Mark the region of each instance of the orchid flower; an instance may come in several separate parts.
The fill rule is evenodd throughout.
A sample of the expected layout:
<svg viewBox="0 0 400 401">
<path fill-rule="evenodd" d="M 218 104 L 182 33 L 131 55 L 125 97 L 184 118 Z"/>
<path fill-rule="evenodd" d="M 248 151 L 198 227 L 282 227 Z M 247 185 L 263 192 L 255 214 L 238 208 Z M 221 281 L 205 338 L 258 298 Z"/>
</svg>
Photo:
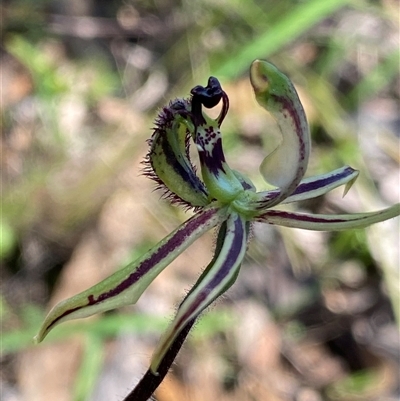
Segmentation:
<svg viewBox="0 0 400 401">
<path fill-rule="evenodd" d="M 281 138 L 280 144 L 261 162 L 260 173 L 274 189 L 258 192 L 249 178 L 230 168 L 225 159 L 222 143 L 221 125 L 229 109 L 229 100 L 216 78 L 210 77 L 206 87 L 197 86 L 191 90 L 191 97 L 187 99 L 177 99 L 161 109 L 156 120 L 154 132 L 149 142 L 149 151 L 145 161 L 145 173 L 159 184 L 171 201 L 194 209 L 194 215 L 157 244 L 144 255 L 96 285 L 56 305 L 45 319 L 35 339 L 39 343 L 54 326 L 67 320 L 85 317 L 136 302 L 155 277 L 178 256 L 203 234 L 215 227 L 220 227 L 214 257 L 180 305 L 172 322 L 163 335 L 154 353 L 149 370 L 144 379 L 159 383 L 166 373 L 194 321 L 207 307 L 232 286 L 238 274 L 246 251 L 251 223 L 259 222 L 304 229 L 327 231 L 362 228 L 400 215 L 400 204 L 376 212 L 341 215 L 311 214 L 280 210 L 273 207 L 282 204 L 310 199 L 322 195 L 343 184 L 345 194 L 357 178 L 358 171 L 346 166 L 322 175 L 304 179 L 310 153 L 310 133 L 304 110 L 294 87 L 289 78 L 267 61 L 256 60 L 251 64 L 250 79 L 258 103 L 274 116 L 280 130 Z M 202 178 L 198 175 L 189 157 L 189 146 L 192 140 L 197 148 Z M 140 383 L 133 399 L 144 400 L 153 392 Z M 202 110 L 215 107 L 222 102 L 221 112 L 215 120 L 211 118 Z"/>
</svg>

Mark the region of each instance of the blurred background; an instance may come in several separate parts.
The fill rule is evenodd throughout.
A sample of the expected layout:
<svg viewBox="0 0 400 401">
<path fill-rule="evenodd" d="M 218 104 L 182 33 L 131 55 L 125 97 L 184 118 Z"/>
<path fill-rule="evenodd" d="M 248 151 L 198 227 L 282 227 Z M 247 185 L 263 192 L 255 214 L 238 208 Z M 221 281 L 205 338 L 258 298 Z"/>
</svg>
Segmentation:
<svg viewBox="0 0 400 401">
<path fill-rule="evenodd" d="M 257 170 L 264 156 L 266 142 L 277 130 L 272 118 L 255 102 L 248 79 L 248 68 L 253 59 L 266 58 L 288 74 L 296 84 L 311 126 L 313 149 L 307 175 L 320 174 L 347 164 L 360 170 L 360 177 L 344 199 L 340 188 L 328 195 L 297 205 L 302 210 L 318 213 L 339 213 L 373 211 L 399 201 L 399 94 L 399 3 L 395 0 L 368 1 L 360 0 L 197 0 L 110 1 L 106 0 L 18 0 L 1 2 L 1 129 L 1 278 L 0 311 L 1 325 L 0 398 L 4 401 L 121 401 L 146 370 L 158 337 L 173 316 L 176 306 L 211 258 L 215 238 L 213 232 L 199 240 L 158 277 L 136 305 L 91 318 L 61 324 L 37 347 L 31 342 L 47 310 L 57 302 L 91 286 L 143 253 L 192 214 L 168 205 L 154 189 L 155 185 L 140 173 L 157 109 L 175 97 L 185 97 L 195 84 L 205 85 L 210 74 L 219 78 L 232 105 L 223 126 L 225 152 L 230 166 L 250 176 L 260 190 L 264 187 Z M 397 400 L 400 394 L 399 371 L 399 219 L 365 229 L 338 233 L 319 233 L 257 225 L 240 275 L 234 287 L 205 314 L 187 341 L 155 399 L 159 401 L 318 401 Z"/>
</svg>

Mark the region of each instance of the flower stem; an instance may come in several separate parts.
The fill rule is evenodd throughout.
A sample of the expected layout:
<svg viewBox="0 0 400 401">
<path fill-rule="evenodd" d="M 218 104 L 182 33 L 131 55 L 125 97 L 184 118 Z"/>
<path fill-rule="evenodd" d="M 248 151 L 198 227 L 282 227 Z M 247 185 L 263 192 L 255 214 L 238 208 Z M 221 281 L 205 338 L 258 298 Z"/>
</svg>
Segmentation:
<svg viewBox="0 0 400 401">
<path fill-rule="evenodd" d="M 158 374 L 155 376 L 149 368 L 144 376 L 132 391 L 127 396 L 123 401 L 147 401 L 158 387 L 161 383 L 168 372 L 179 351 L 191 329 L 196 319 L 191 319 L 186 325 L 171 345 L 161 362 L 158 368 Z"/>
</svg>

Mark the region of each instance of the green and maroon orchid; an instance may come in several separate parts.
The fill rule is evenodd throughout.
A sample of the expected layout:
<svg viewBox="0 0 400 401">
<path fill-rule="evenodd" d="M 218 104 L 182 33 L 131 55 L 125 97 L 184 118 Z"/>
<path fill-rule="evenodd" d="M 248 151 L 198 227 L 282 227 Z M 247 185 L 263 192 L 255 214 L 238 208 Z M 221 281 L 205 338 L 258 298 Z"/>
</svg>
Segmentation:
<svg viewBox="0 0 400 401">
<path fill-rule="evenodd" d="M 194 215 L 156 245 L 144 255 L 91 288 L 56 305 L 50 312 L 43 323 L 35 340 L 39 343 L 55 325 L 68 320 L 85 317 L 136 302 L 141 295 L 158 274 L 197 239 L 212 228 L 219 227 L 219 232 L 214 257 L 179 307 L 174 319 L 162 337 L 154 353 L 147 376 L 165 375 L 182 342 L 196 319 L 204 310 L 233 284 L 238 274 L 245 254 L 249 236 L 250 226 L 254 221 L 296 228 L 326 231 L 362 228 L 400 215 L 400 203 L 378 212 L 342 215 L 329 215 L 301 213 L 272 208 L 281 204 L 309 199 L 322 195 L 343 184 L 347 193 L 359 173 L 348 165 L 323 175 L 303 179 L 307 168 L 310 151 L 310 135 L 305 113 L 292 82 L 274 66 L 266 61 L 255 60 L 251 66 L 250 79 L 258 103 L 273 115 L 281 132 L 281 142 L 265 159 L 260 168 L 261 174 L 274 189 L 258 192 L 248 178 L 230 168 L 225 159 L 220 128 L 229 108 L 228 98 L 216 78 L 210 77 L 207 87 L 197 86 L 191 90 L 191 98 L 174 100 L 160 111 L 152 137 L 149 142 L 150 149 L 146 159 L 145 173 L 157 182 L 171 200 L 195 211 Z M 193 141 L 198 151 L 202 179 L 196 172 L 189 155 L 189 146 Z M 212 119 L 203 112 L 203 108 L 213 108 L 221 102 L 222 108 L 218 118 Z"/>
</svg>

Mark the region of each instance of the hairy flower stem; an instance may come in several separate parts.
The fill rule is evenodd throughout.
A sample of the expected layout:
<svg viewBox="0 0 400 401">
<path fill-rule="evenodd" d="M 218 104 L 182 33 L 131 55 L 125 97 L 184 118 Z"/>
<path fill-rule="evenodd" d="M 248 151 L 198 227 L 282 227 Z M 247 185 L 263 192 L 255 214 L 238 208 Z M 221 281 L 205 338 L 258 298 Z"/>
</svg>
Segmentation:
<svg viewBox="0 0 400 401">
<path fill-rule="evenodd" d="M 193 325 L 196 319 L 192 319 L 184 328 L 177 337 L 172 344 L 162 360 L 159 366 L 157 375 L 154 375 L 150 369 L 148 369 L 144 376 L 132 391 L 126 397 L 123 401 L 147 401 L 158 387 L 161 383 L 168 372 L 178 353 Z"/>
</svg>

